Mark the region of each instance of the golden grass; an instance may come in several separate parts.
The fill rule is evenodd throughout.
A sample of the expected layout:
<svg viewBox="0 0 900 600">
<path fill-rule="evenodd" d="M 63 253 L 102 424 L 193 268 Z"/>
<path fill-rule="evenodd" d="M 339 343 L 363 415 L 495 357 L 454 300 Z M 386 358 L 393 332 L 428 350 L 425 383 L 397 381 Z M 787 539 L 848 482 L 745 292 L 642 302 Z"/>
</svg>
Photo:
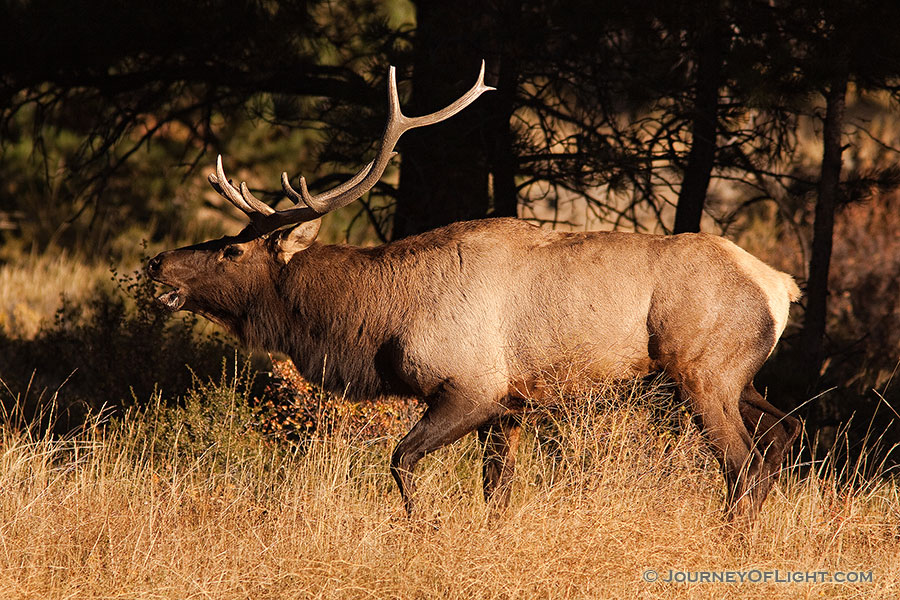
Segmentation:
<svg viewBox="0 0 900 600">
<path fill-rule="evenodd" d="M 512 504 L 506 513 L 493 517 L 481 499 L 478 451 L 472 436 L 420 462 L 419 518 L 405 520 L 387 468 L 390 445 L 339 435 L 311 441 L 288 452 L 253 438 L 239 418 L 220 420 L 220 435 L 200 452 L 187 430 L 158 434 L 156 413 L 133 414 L 115 427 L 99 423 L 67 441 L 29 435 L 24 428 L 3 427 L 0 461 L 0 598 L 725 598 L 896 598 L 900 593 L 900 495 L 897 484 L 883 479 L 840 486 L 827 465 L 804 479 L 790 469 L 772 493 L 756 526 L 732 529 L 721 518 L 722 487 L 718 469 L 695 428 L 663 428 L 652 407 L 633 393 L 618 396 L 613 403 L 582 402 L 565 416 L 542 421 L 542 437 L 528 435 L 520 452 Z M 872 571 L 871 583 L 648 583 L 642 579 L 648 568 L 667 578 L 669 571 Z"/>
<path fill-rule="evenodd" d="M 60 304 L 60 297 L 64 295 L 73 300 L 83 299 L 99 283 L 107 282 L 112 287 L 110 268 L 100 265 L 89 265 L 63 252 L 55 255 L 48 254 L 36 255 L 23 254 L 17 261 L 0 264 L 0 331 L 13 338 L 34 338 L 42 322 L 52 319 Z"/>
</svg>

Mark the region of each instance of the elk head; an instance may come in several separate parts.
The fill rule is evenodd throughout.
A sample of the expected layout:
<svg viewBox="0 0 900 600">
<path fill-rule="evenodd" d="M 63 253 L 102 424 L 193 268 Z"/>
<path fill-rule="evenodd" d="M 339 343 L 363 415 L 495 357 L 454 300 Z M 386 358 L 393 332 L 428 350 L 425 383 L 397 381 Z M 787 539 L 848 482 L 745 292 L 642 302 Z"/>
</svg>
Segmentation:
<svg viewBox="0 0 900 600">
<path fill-rule="evenodd" d="M 443 109 L 421 117 L 408 117 L 401 112 L 394 67 L 390 67 L 388 91 L 389 115 L 375 158 L 348 181 L 324 193 L 311 196 L 304 176 L 299 178 L 299 191 L 291 187 L 287 173 L 283 173 L 281 182 L 284 193 L 296 206 L 278 211 L 254 197 L 245 182 L 236 187 L 224 174 L 221 156 L 217 158 L 216 171 L 207 178 L 217 192 L 248 216 L 250 223 L 238 234 L 162 253 L 149 261 L 147 269 L 151 279 L 174 288 L 158 298 L 170 310 L 188 310 L 202 315 L 240 334 L 240 322 L 265 295 L 277 294 L 280 275 L 296 254 L 306 249 L 315 241 L 323 215 L 354 202 L 373 187 L 381 177 L 388 163 L 395 154 L 394 149 L 401 135 L 411 129 L 438 123 L 451 117 L 475 101 L 483 92 L 494 89 L 484 84 L 484 62 L 475 85 L 461 97 Z"/>
</svg>

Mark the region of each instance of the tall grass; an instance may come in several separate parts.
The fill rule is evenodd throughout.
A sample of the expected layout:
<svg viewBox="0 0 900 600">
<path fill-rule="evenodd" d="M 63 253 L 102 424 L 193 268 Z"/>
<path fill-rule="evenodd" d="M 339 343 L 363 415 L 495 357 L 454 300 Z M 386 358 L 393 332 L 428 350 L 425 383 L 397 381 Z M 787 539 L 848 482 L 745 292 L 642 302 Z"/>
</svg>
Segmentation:
<svg viewBox="0 0 900 600">
<path fill-rule="evenodd" d="M 51 321 L 60 304 L 60 297 L 64 296 L 71 301 L 82 301 L 99 285 L 105 285 L 106 289 L 112 289 L 108 267 L 100 265 L 90 265 L 63 252 L 55 255 L 22 254 L 14 262 L 0 263 L 0 332 L 11 338 L 31 339 L 37 334 L 42 324 Z"/>
<path fill-rule="evenodd" d="M 217 381 L 199 382 L 182 408 L 155 402 L 114 422 L 95 417 L 79 434 L 62 439 L 32 432 L 18 419 L 8 418 L 0 433 L 0 598 L 380 598 L 871 597 L 896 598 L 900 592 L 900 487 L 877 473 L 865 486 L 841 476 L 837 465 L 827 462 L 807 470 L 790 464 L 754 527 L 730 527 L 721 518 L 722 481 L 700 435 L 678 410 L 659 401 L 666 393 L 633 386 L 581 399 L 548 417 L 532 418 L 521 452 L 510 508 L 492 515 L 481 499 L 479 451 L 471 436 L 419 463 L 419 515 L 407 521 L 387 469 L 390 441 L 370 442 L 341 430 L 289 446 L 274 444 L 249 419 L 246 373 L 234 372 Z M 872 571 L 871 583 L 648 583 L 643 576 L 651 568 L 666 578 L 669 571 Z"/>
<path fill-rule="evenodd" d="M 156 286 L 141 269 L 124 274 L 105 268 L 103 280 L 98 280 L 94 271 L 82 266 L 71 271 L 90 280 L 81 282 L 81 289 L 72 284 L 73 296 L 55 297 L 52 319 L 44 315 L 37 322 L 37 331 L 32 334 L 16 325 L 9 332 L 3 325 L 3 311 L 0 307 L 0 379 L 10 391 L 0 402 L 4 410 L 10 411 L 9 399 L 21 394 L 25 401 L 16 407 L 29 420 L 42 410 L 43 400 L 56 390 L 57 418 L 54 425 L 58 433 L 77 427 L 88 413 L 111 407 L 121 409 L 145 402 L 157 391 L 162 390 L 167 400 L 175 402 L 190 389 L 194 372 L 206 378 L 217 373 L 223 357 L 236 354 L 228 340 L 194 315 L 169 313 L 155 300 Z M 60 279 L 67 263 L 65 258 L 56 259 L 36 259 L 30 270 L 60 269 Z M 32 277 L 46 279 L 48 291 L 54 288 L 55 279 L 45 274 Z M 48 309 L 49 303 L 35 307 L 36 314 Z M 23 277 L 30 271 L 28 266 L 17 272 Z"/>
</svg>

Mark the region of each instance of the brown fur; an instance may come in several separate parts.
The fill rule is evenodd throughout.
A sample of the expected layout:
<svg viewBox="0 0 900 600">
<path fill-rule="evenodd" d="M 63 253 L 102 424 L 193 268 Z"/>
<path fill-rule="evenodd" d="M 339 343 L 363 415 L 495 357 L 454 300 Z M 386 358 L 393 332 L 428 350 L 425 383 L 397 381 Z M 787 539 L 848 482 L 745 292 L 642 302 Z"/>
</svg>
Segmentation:
<svg viewBox="0 0 900 600">
<path fill-rule="evenodd" d="M 800 423 L 769 405 L 752 387 L 752 380 L 782 333 L 789 304 L 800 292 L 789 276 L 775 271 L 722 238 L 701 234 L 662 236 L 608 232 L 568 233 L 543 230 L 514 219 L 492 219 L 455 224 L 373 249 L 315 243 L 318 221 L 261 238 L 246 234 L 164 253 L 152 260 L 148 268 L 153 278 L 176 289 L 165 298 L 171 308 L 192 310 L 226 326 L 248 345 L 287 353 L 307 378 L 362 399 L 385 394 L 412 395 L 424 399 L 429 409 L 396 449 L 391 467 L 409 511 L 412 507 L 412 469 L 422 456 L 477 429 L 486 446 L 485 494 L 499 493 L 500 505 L 506 501 L 519 429 L 514 417 L 526 399 L 540 402 L 541 390 L 562 381 L 576 386 L 594 378 L 631 377 L 661 368 L 673 377 L 692 404 L 721 459 L 729 489 L 728 509 L 732 514 L 753 513 L 762 502 Z"/>
</svg>

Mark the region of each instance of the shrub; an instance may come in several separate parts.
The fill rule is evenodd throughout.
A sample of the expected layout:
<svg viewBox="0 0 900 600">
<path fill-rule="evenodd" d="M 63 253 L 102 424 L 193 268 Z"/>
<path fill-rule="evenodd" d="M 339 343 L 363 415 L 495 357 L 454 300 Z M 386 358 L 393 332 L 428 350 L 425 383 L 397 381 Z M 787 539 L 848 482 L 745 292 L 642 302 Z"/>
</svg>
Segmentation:
<svg viewBox="0 0 900 600">
<path fill-rule="evenodd" d="M 65 430 L 77 426 L 88 414 L 107 409 L 115 409 L 146 401 L 161 392 L 169 399 L 177 398 L 189 390 L 196 376 L 202 379 L 218 373 L 223 358 L 235 352 L 219 333 L 200 333 L 196 316 L 176 316 L 159 306 L 155 300 L 155 286 L 141 270 L 124 276 L 113 271 L 114 289 L 110 291 L 99 286 L 81 302 L 73 302 L 63 297 L 53 321 L 43 325 L 33 339 L 0 338 L 6 358 L 0 366 L 0 376 L 14 396 L 30 388 L 29 405 L 24 412 L 34 415 L 40 412 L 39 401 L 48 396 L 47 390 L 56 390 L 60 414 L 55 426 Z"/>
<path fill-rule="evenodd" d="M 130 441 L 132 458 L 137 461 L 150 454 L 159 468 L 182 470 L 197 466 L 199 460 L 207 471 L 225 472 L 248 457 L 258 456 L 263 451 L 270 453 L 276 450 L 262 431 L 259 412 L 252 398 L 257 373 L 248 360 L 242 361 L 237 357 L 233 360 L 223 360 L 218 378 L 202 379 L 195 374 L 192 383 L 180 402 L 168 401 L 159 390 L 153 394 L 149 402 L 141 406 L 131 406 L 121 417 L 113 419 L 110 435 L 117 439 Z"/>
<path fill-rule="evenodd" d="M 411 428 L 422 412 L 420 404 L 416 400 L 397 398 L 384 398 L 360 402 L 355 402 L 324 391 L 301 376 L 290 360 L 272 358 L 272 376 L 262 395 L 257 399 L 264 431 L 286 441 L 296 441 L 313 435 L 326 436 L 337 434 L 365 439 L 402 436 Z"/>
</svg>

